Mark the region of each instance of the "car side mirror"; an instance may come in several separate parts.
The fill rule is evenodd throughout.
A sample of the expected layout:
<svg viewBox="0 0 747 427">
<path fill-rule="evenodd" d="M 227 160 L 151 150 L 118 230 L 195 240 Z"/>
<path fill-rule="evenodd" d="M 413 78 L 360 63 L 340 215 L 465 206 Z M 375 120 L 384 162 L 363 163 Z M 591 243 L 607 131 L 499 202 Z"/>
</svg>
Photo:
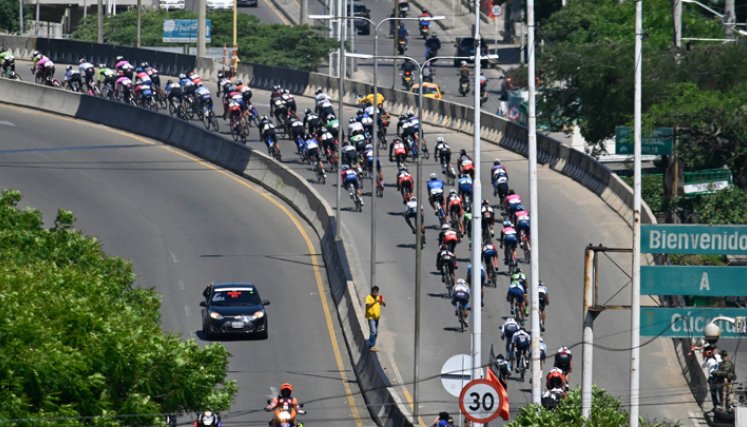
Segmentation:
<svg viewBox="0 0 747 427">
<path fill-rule="evenodd" d="M 200 307 L 207 307 L 207 303 L 206 301 L 202 301 L 199 303 Z"/>
<path fill-rule="evenodd" d="M 263 300 L 262 304 L 263 306 L 267 306 L 270 305 L 270 301 L 268 300 Z"/>
</svg>

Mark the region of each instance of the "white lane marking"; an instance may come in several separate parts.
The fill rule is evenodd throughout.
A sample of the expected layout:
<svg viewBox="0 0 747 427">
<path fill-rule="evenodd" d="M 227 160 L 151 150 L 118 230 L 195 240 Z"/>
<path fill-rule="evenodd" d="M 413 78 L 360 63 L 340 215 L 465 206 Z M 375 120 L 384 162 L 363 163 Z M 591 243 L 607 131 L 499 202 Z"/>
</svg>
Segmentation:
<svg viewBox="0 0 747 427">
<path fill-rule="evenodd" d="M 191 316 L 190 315 L 190 310 L 189 306 L 185 305 L 185 312 L 187 317 Z"/>
<path fill-rule="evenodd" d="M 174 263 L 178 263 L 178 261 L 174 253 L 170 251 L 170 254 Z"/>
<path fill-rule="evenodd" d="M 181 280 L 178 281 L 178 286 L 180 290 L 185 290 L 185 286 L 183 281 Z"/>
<path fill-rule="evenodd" d="M 0 121 L 0 125 L 2 125 L 14 127 L 16 126 L 13 122 L 7 121 Z"/>
</svg>

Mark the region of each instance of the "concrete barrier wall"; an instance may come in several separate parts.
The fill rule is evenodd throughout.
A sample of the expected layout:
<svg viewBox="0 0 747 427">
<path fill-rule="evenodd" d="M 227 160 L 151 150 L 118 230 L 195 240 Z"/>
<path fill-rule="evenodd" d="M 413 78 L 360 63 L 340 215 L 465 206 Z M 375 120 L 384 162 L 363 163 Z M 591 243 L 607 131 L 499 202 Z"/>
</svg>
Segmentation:
<svg viewBox="0 0 747 427">
<path fill-rule="evenodd" d="M 177 147 L 233 172 L 239 174 L 264 187 L 289 204 L 311 225 L 320 237 L 327 276 L 353 367 L 369 412 L 378 425 L 386 427 L 413 427 L 405 407 L 392 392 L 392 387 L 378 359 L 367 350 L 365 343 L 366 327 L 362 302 L 357 298 L 344 243 L 335 239 L 336 222 L 332 208 L 303 177 L 265 154 L 224 138 L 197 125 L 173 119 L 167 116 L 120 103 L 28 83 L 0 79 L 0 91 L 3 95 L 3 102 L 69 116 L 132 132 Z"/>
</svg>

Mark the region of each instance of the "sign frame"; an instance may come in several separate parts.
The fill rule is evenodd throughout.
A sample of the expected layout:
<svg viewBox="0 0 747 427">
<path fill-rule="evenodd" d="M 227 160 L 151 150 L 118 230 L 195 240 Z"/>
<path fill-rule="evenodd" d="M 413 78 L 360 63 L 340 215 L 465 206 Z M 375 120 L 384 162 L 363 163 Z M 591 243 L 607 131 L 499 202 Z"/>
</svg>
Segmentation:
<svg viewBox="0 0 747 427">
<path fill-rule="evenodd" d="M 641 253 L 697 254 L 728 255 L 740 255 L 747 252 L 747 225 L 718 225 L 696 224 L 642 224 L 641 229 L 641 240 L 640 245 Z M 702 248 L 702 246 L 710 246 L 710 248 Z"/>
<path fill-rule="evenodd" d="M 747 315 L 747 308 L 686 307 L 641 307 L 640 322 L 640 336 L 652 336 L 668 338 L 680 338 L 703 337 L 705 326 L 713 319 L 719 316 L 740 317 Z M 721 339 L 735 339 L 744 338 L 744 335 L 738 334 L 735 325 L 723 322 L 719 325 L 721 329 Z M 669 322 L 668 328 L 662 327 Z"/>
<path fill-rule="evenodd" d="M 744 296 L 745 292 L 742 284 L 747 283 L 747 267 L 743 266 L 682 266 L 678 265 L 668 266 L 641 266 L 641 295 L 681 295 L 711 297 Z"/>
<path fill-rule="evenodd" d="M 501 397 L 499 391 L 491 381 L 487 379 L 476 379 L 469 382 L 462 390 L 459 397 L 459 406 L 460 410 L 465 417 L 472 422 L 482 424 L 488 423 L 496 419 L 500 416 L 499 411 L 501 404 Z M 483 388 L 486 386 L 492 390 L 493 402 L 492 406 L 493 412 L 489 416 L 482 418 L 477 417 L 467 410 L 464 403 L 464 399 L 470 390 L 477 387 Z M 477 400 L 484 401 L 484 394 L 482 398 Z M 478 394 L 478 398 L 480 393 L 474 392 L 470 394 Z"/>
<path fill-rule="evenodd" d="M 653 130 L 651 135 L 643 135 L 641 142 L 641 155 L 672 155 L 674 144 L 674 129 L 669 127 L 658 127 Z M 628 155 L 632 155 L 634 146 L 633 135 L 633 131 L 631 127 L 627 126 L 617 126 L 615 129 L 615 154 Z"/>
</svg>

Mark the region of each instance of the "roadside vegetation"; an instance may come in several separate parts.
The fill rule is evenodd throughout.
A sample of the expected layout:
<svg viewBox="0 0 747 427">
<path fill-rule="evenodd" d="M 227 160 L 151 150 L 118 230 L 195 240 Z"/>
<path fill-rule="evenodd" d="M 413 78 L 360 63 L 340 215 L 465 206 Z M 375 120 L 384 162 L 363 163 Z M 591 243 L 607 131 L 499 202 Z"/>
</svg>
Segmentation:
<svg viewBox="0 0 747 427">
<path fill-rule="evenodd" d="M 241 62 L 256 63 L 307 71 L 316 71 L 320 64 L 328 59 L 328 52 L 335 47 L 335 42 L 325 37 L 325 29 L 307 26 L 291 26 L 263 23 L 255 16 L 244 14 L 237 14 L 237 40 Z M 141 13 L 141 46 L 182 46 L 178 44 L 162 42 L 163 21 L 167 19 L 196 19 L 196 13 L 189 11 L 174 11 L 154 10 Z M 136 11 L 130 11 L 106 17 L 104 25 L 104 42 L 129 46 L 136 45 Z M 233 41 L 233 15 L 231 11 L 208 11 L 208 17 L 212 22 L 212 40 L 209 46 L 216 47 L 227 46 L 229 56 Z M 97 41 L 97 16 L 89 15 L 72 34 L 73 39 L 93 42 Z"/>
<path fill-rule="evenodd" d="M 228 409 L 237 390 L 235 382 L 226 379 L 229 354 L 223 345 L 213 344 L 201 347 L 193 340 L 184 340 L 160 329 L 159 296 L 154 290 L 134 287 L 135 276 L 130 262 L 103 254 L 100 242 L 75 230 L 73 213 L 59 209 L 53 226 L 46 230 L 39 210 L 18 208 L 22 196 L 18 191 L 5 190 L 0 197 L 0 301 L 3 307 L 0 318 L 0 418 L 16 426 L 117 426 L 152 425 L 164 419 L 156 414 Z"/>
</svg>

